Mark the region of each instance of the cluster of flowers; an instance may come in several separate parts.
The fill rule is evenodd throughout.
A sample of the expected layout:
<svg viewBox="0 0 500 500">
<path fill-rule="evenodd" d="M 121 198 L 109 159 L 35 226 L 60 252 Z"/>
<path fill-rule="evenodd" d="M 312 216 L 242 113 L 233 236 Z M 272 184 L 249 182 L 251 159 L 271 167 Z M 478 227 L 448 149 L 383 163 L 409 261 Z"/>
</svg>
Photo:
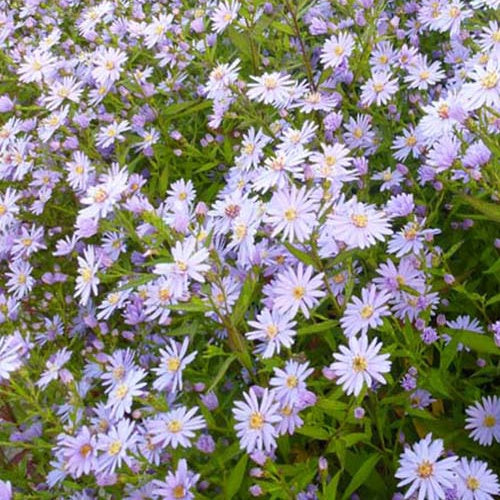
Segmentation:
<svg viewBox="0 0 500 500">
<path fill-rule="evenodd" d="M 488 298 L 490 277 L 469 290 L 469 276 L 453 262 L 477 224 L 458 210 L 466 202 L 498 223 L 498 208 L 486 200 L 500 197 L 497 136 L 500 131 L 500 25 L 492 19 L 498 0 L 426 0 L 382 6 L 368 0 L 345 2 L 316 1 L 302 10 L 294 2 L 182 1 L 28 1 L 15 6 L 0 0 L 0 264 L 4 272 L 0 282 L 0 433 L 7 476 L 0 475 L 0 499 L 32 490 L 62 498 L 178 499 L 259 496 L 306 499 L 325 498 L 335 490 L 378 492 L 384 472 L 397 492 L 393 498 L 489 500 L 500 491 L 487 448 L 500 442 L 500 399 L 490 393 L 500 344 L 500 320 L 494 316 L 498 295 Z M 477 237 L 486 248 L 479 268 L 495 281 L 497 249 L 494 230 L 479 217 Z M 357 458 L 373 467 L 362 472 L 380 481 L 364 485 L 345 462 Z M 14 467 L 27 456 L 27 475 L 22 483 Z M 463 384 L 463 395 L 444 379 L 448 375 Z M 291 460 L 291 441 L 307 456 Z M 401 453 L 398 467 L 390 470 L 393 452 Z M 255 464 L 246 477 L 247 455 Z M 319 442 L 310 450 L 303 437 Z M 385 472 L 375 468 L 383 456 Z"/>
</svg>

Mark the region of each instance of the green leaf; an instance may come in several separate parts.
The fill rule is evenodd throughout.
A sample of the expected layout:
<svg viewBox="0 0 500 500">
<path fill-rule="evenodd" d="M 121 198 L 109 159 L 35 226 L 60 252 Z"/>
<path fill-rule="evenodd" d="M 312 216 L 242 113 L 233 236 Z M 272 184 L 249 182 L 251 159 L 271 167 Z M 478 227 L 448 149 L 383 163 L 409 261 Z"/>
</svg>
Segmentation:
<svg viewBox="0 0 500 500">
<path fill-rule="evenodd" d="M 313 258 L 307 253 L 295 247 L 286 241 L 284 244 L 287 249 L 291 254 L 304 263 L 313 267 L 316 268 L 316 264 Z"/>
<path fill-rule="evenodd" d="M 315 439 L 322 440 L 329 440 L 330 436 L 329 432 L 324 429 L 320 427 L 311 426 L 305 425 L 296 431 L 296 433 Z"/>
<path fill-rule="evenodd" d="M 343 494 L 342 500 L 345 500 L 351 496 L 360 486 L 364 484 L 374 469 L 381 457 L 381 454 L 375 453 L 368 457 L 354 475 L 352 479 Z"/>
<path fill-rule="evenodd" d="M 185 303 L 174 304 L 167 306 L 170 309 L 175 311 L 194 312 L 206 312 L 211 310 L 211 307 L 205 303 L 200 299 L 193 296 L 190 301 Z"/>
<path fill-rule="evenodd" d="M 234 498 L 237 493 L 238 493 L 245 474 L 246 469 L 248 460 L 248 456 L 245 452 L 240 459 L 237 464 L 231 472 L 228 479 L 226 483 L 226 498 Z"/>
<path fill-rule="evenodd" d="M 491 305 L 495 304 L 498 302 L 500 302 L 500 293 L 498 293 L 487 301 L 485 305 L 488 307 Z"/>
<path fill-rule="evenodd" d="M 222 378 L 228 369 L 229 367 L 236 358 L 236 355 L 233 353 L 226 359 L 220 368 L 219 371 L 214 379 L 207 392 L 209 392 L 213 390 Z"/>
<path fill-rule="evenodd" d="M 462 201 L 472 206 L 476 210 L 487 216 L 488 219 L 495 222 L 500 223 L 500 205 L 492 203 L 467 195 L 463 195 L 458 198 Z"/>
<path fill-rule="evenodd" d="M 340 323 L 336 320 L 328 320 L 323 322 L 301 327 L 297 331 L 297 335 L 305 335 L 323 332 L 334 328 Z"/>
<path fill-rule="evenodd" d="M 337 492 L 338 485 L 342 471 L 343 470 L 339 470 L 331 480 L 326 487 L 324 491 L 324 495 L 323 496 L 324 500 L 336 500 Z"/>
<path fill-rule="evenodd" d="M 478 352 L 487 354 L 500 355 L 500 348 L 498 348 L 492 338 L 486 335 L 480 334 L 473 332 L 463 331 L 460 335 L 460 340 L 467 346 L 473 350 Z"/>
<path fill-rule="evenodd" d="M 233 324 L 238 327 L 244 318 L 245 315 L 248 310 L 251 303 L 255 294 L 257 287 L 257 279 L 250 273 L 247 277 L 243 285 L 240 295 L 236 304 L 233 311 L 231 319 Z"/>
</svg>

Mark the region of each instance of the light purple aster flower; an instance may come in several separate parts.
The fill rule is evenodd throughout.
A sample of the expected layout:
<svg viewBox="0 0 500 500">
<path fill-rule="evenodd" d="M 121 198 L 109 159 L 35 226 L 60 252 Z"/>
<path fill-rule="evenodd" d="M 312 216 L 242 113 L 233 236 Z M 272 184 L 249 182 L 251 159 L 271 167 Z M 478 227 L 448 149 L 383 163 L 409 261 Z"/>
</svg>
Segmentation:
<svg viewBox="0 0 500 500">
<path fill-rule="evenodd" d="M 494 496 L 500 495 L 500 487 L 498 481 L 498 476 L 489 469 L 487 463 L 473 458 L 469 460 L 466 458 L 461 458 L 456 470 L 458 486 L 458 491 L 461 493 L 460 500 L 494 500 Z"/>
<path fill-rule="evenodd" d="M 107 405 L 111 410 L 111 416 L 118 419 L 122 418 L 125 413 L 130 413 L 132 406 L 133 398 L 144 394 L 143 388 L 147 385 L 143 380 L 147 373 L 141 368 L 129 371 L 122 381 L 114 386 L 109 393 L 109 397 Z"/>
<path fill-rule="evenodd" d="M 323 285 L 323 272 L 313 276 L 313 266 L 304 267 L 300 261 L 296 270 L 289 269 L 279 274 L 272 290 L 274 301 L 274 306 L 279 312 L 284 313 L 289 312 L 294 318 L 300 308 L 305 317 L 309 318 L 310 314 L 309 311 L 319 303 L 319 299 L 325 296 L 326 292 L 320 289 Z"/>
<path fill-rule="evenodd" d="M 159 376 L 153 383 L 153 388 L 159 391 L 167 390 L 175 393 L 182 388 L 182 373 L 186 366 L 193 361 L 198 351 L 194 351 L 187 355 L 187 351 L 189 344 L 189 337 L 186 336 L 181 344 L 170 338 L 169 342 L 165 349 L 160 349 L 161 358 L 159 367 L 152 369 Z"/>
<path fill-rule="evenodd" d="M 347 395 L 353 394 L 357 397 L 361 391 L 364 383 L 370 388 L 375 381 L 384 385 L 386 382 L 385 378 L 380 374 L 389 372 L 391 363 L 388 359 L 390 354 L 378 354 L 383 344 L 375 337 L 369 345 L 367 335 L 361 335 L 360 340 L 352 336 L 349 340 L 349 349 L 345 346 L 339 346 L 340 352 L 333 355 L 336 361 L 332 363 L 330 367 L 338 378 L 335 383 L 342 386 Z"/>
<path fill-rule="evenodd" d="M 153 494 L 158 496 L 163 499 L 168 500 L 190 500 L 194 499 L 194 494 L 190 491 L 196 484 L 200 476 L 201 475 L 191 472 L 187 467 L 187 463 L 185 459 L 181 459 L 178 463 L 178 467 L 175 473 L 169 472 L 164 481 L 154 480 L 155 489 L 153 490 Z"/>
<path fill-rule="evenodd" d="M 95 469 L 97 453 L 96 444 L 97 443 L 96 436 L 92 434 L 87 426 L 82 426 L 74 437 L 73 436 L 62 434 L 58 440 L 59 445 L 61 448 L 64 459 L 64 463 L 65 471 L 74 478 L 78 478 L 84 474 L 88 474 Z"/>
<path fill-rule="evenodd" d="M 270 310 L 266 308 L 258 314 L 255 321 L 248 321 L 248 325 L 255 329 L 245 334 L 249 340 L 256 340 L 262 342 L 256 347 L 256 352 L 262 354 L 262 358 L 270 358 L 276 353 L 280 353 L 282 347 L 290 348 L 293 345 L 296 334 L 295 327 L 296 323 L 290 313 L 279 313 L 276 309 Z"/>
<path fill-rule="evenodd" d="M 445 489 L 454 487 L 456 479 L 455 472 L 457 465 L 457 456 L 440 459 L 444 449 L 442 439 L 432 440 L 432 434 L 428 434 L 425 438 L 416 443 L 413 447 L 407 447 L 400 457 L 400 465 L 394 476 L 399 479 L 398 487 L 411 485 L 406 493 L 404 498 L 410 498 L 414 493 L 418 493 L 418 500 L 445 500 Z"/>
<path fill-rule="evenodd" d="M 474 405 L 469 406 L 466 410 L 467 417 L 465 429 L 471 430 L 470 437 L 484 446 L 489 446 L 495 441 L 500 442 L 500 399 L 496 396 L 487 396 L 482 398 L 481 402 L 477 401 Z"/>
<path fill-rule="evenodd" d="M 387 291 L 377 291 L 375 285 L 371 285 L 362 290 L 360 298 L 353 296 L 347 306 L 343 316 L 340 321 L 344 333 L 347 337 L 351 337 L 360 332 L 365 335 L 369 328 L 376 328 L 382 324 L 382 317 L 391 314 L 387 305 L 386 305 L 391 296 Z"/>
<path fill-rule="evenodd" d="M 51 381 L 56 380 L 59 376 L 61 368 L 68 362 L 71 357 L 72 352 L 68 351 L 66 347 L 64 347 L 56 352 L 46 363 L 46 370 L 41 374 L 40 378 L 36 383 L 37 386 L 43 389 L 45 389 Z"/>
<path fill-rule="evenodd" d="M 240 442 L 240 447 L 250 453 L 256 450 L 270 452 L 276 447 L 276 443 L 277 431 L 275 426 L 281 419 L 279 412 L 279 406 L 274 400 L 273 394 L 266 389 L 262 393 L 260 402 L 254 389 L 252 387 L 248 393 L 243 393 L 245 401 L 236 401 L 234 405 L 233 412 L 235 418 L 237 422 L 235 426 Z"/>
<path fill-rule="evenodd" d="M 286 364 L 284 370 L 278 368 L 274 368 L 274 372 L 275 376 L 271 379 L 269 383 L 273 388 L 275 394 L 275 398 L 282 404 L 291 405 L 295 404 L 299 399 L 301 395 L 306 389 L 305 379 L 315 370 L 309 367 L 309 363 L 299 363 L 290 359 Z"/>
<path fill-rule="evenodd" d="M 97 440 L 97 449 L 104 452 L 98 456 L 97 471 L 111 474 L 125 462 L 127 465 L 131 465 L 131 458 L 127 452 L 134 452 L 139 438 L 138 434 L 134 429 L 136 423 L 126 418 L 121 420 L 115 425 L 111 426 L 106 434 L 99 434 Z"/>
<path fill-rule="evenodd" d="M 191 447 L 191 440 L 195 435 L 194 431 L 206 427 L 205 419 L 201 415 L 196 415 L 199 407 L 194 407 L 189 410 L 184 406 L 182 406 L 164 414 L 159 418 L 152 421 L 148 427 L 151 437 L 152 444 L 158 444 L 163 447 L 170 445 L 174 449 L 180 446 L 184 448 Z"/>
<path fill-rule="evenodd" d="M 302 242 L 309 238 L 316 224 L 317 219 L 316 215 L 319 205 L 319 197 L 316 192 L 307 191 L 304 185 L 299 191 L 294 185 L 289 189 L 279 190 L 275 192 L 268 206 L 265 221 L 269 223 L 273 226 L 273 237 L 281 233 L 291 243 L 295 241 Z"/>
</svg>

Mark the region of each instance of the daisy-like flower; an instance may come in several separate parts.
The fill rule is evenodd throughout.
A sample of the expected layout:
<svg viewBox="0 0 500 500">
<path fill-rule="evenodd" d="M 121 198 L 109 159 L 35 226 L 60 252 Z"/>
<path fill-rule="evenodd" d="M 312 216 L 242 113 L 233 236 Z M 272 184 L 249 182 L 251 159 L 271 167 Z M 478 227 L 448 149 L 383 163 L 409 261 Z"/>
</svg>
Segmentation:
<svg viewBox="0 0 500 500">
<path fill-rule="evenodd" d="M 342 64 L 351 55 L 354 48 L 354 39 L 352 35 L 346 32 L 340 32 L 338 35 L 334 35 L 324 43 L 321 53 L 320 60 L 323 65 L 327 68 L 335 68 Z"/>
<path fill-rule="evenodd" d="M 269 382 L 275 393 L 275 397 L 282 404 L 292 406 L 299 401 L 300 397 L 306 390 L 306 385 L 305 381 L 308 376 L 312 374 L 314 370 L 309 367 L 309 363 L 299 363 L 290 359 L 286 364 L 283 370 L 278 368 L 274 368 L 274 372 L 275 376 Z"/>
<path fill-rule="evenodd" d="M 316 215 L 319 205 L 319 196 L 315 192 L 307 191 L 304 185 L 299 191 L 293 184 L 290 190 L 286 189 L 280 190 L 275 192 L 268 206 L 265 221 L 271 224 L 274 229 L 272 235 L 273 237 L 281 233 L 291 243 L 295 241 L 302 242 L 309 238 L 316 224 L 317 219 Z"/>
<path fill-rule="evenodd" d="M 322 152 L 315 152 L 311 154 L 310 159 L 311 164 L 314 173 L 317 178 L 330 180 L 339 183 L 350 181 L 356 179 L 356 173 L 352 170 L 347 169 L 352 165 L 352 158 L 349 150 L 342 144 L 336 143 L 332 145 L 321 144 Z"/>
<path fill-rule="evenodd" d="M 391 149 L 395 150 L 394 158 L 400 161 L 404 161 L 411 153 L 414 159 L 420 157 L 420 149 L 423 145 L 423 141 L 420 133 L 411 125 L 409 128 L 405 129 L 401 135 L 396 137 L 391 148 Z"/>
<path fill-rule="evenodd" d="M 375 337 L 369 345 L 367 336 L 363 334 L 359 340 L 355 337 L 349 338 L 349 349 L 345 346 L 339 346 L 340 352 L 333 355 L 336 361 L 331 364 L 330 369 L 337 375 L 336 383 L 341 386 L 347 395 L 353 394 L 358 397 L 365 383 L 370 388 L 374 381 L 384 385 L 387 380 L 380 374 L 389 372 L 391 363 L 388 359 L 390 354 L 378 354 L 383 344 Z"/>
<path fill-rule="evenodd" d="M 37 386 L 43 389 L 45 389 L 51 381 L 56 380 L 59 376 L 60 371 L 64 365 L 68 362 L 71 357 L 72 353 L 64 347 L 56 352 L 46 363 L 46 370 L 41 374 L 40 378 L 36 383 Z"/>
<path fill-rule="evenodd" d="M 16 202 L 20 199 L 21 195 L 13 189 L 8 187 L 5 192 L 0 195 L 0 231 L 2 231 L 9 227 L 15 219 L 15 217 L 19 212 L 19 208 Z"/>
<path fill-rule="evenodd" d="M 362 249 L 374 245 L 378 240 L 383 241 L 385 235 L 392 234 L 388 219 L 383 212 L 377 210 L 374 205 L 368 205 L 353 199 L 338 205 L 330 219 L 333 236 L 338 240 L 343 242 L 352 248 L 358 247 Z"/>
<path fill-rule="evenodd" d="M 464 84 L 460 93 L 460 96 L 465 106 L 470 110 L 475 110 L 484 106 L 488 106 L 497 109 L 500 107 L 500 58 L 490 57 L 485 67 L 481 65 L 476 65 L 470 75 L 473 82 Z"/>
<path fill-rule="evenodd" d="M 248 393 L 244 392 L 243 394 L 245 401 L 236 401 L 234 405 L 233 412 L 236 422 L 235 428 L 240 442 L 240 447 L 250 454 L 256 450 L 270 452 L 276 447 L 276 438 L 278 434 L 275 426 L 281 419 L 279 412 L 279 405 L 275 402 L 272 394 L 266 388 L 262 393 L 260 402 L 254 389 L 252 387 Z"/>
<path fill-rule="evenodd" d="M 100 266 L 100 258 L 96 257 L 93 246 L 91 245 L 84 250 L 84 257 L 79 256 L 78 261 L 79 267 L 78 272 L 78 276 L 76 280 L 75 297 L 80 297 L 80 304 L 83 306 L 87 305 L 91 294 L 97 295 L 98 291 L 97 287 L 101 280 L 96 276 Z"/>
<path fill-rule="evenodd" d="M 282 347 L 290 348 L 293 345 L 296 334 L 295 327 L 296 323 L 290 313 L 283 314 L 275 310 L 270 310 L 266 308 L 262 312 L 258 314 L 255 321 L 248 321 L 248 323 L 254 330 L 245 334 L 248 339 L 262 342 L 256 349 L 256 353 L 261 353 L 263 358 L 270 358 L 276 353 L 280 353 Z"/>
<path fill-rule="evenodd" d="M 364 105 L 369 106 L 374 103 L 379 106 L 386 104 L 397 91 L 398 89 L 397 79 L 393 78 L 391 73 L 383 71 L 373 73 L 371 78 L 362 86 L 360 100 Z"/>
<path fill-rule="evenodd" d="M 425 438 L 421 440 L 412 447 L 407 447 L 400 457 L 400 465 L 394 476 L 399 479 L 398 487 L 410 485 L 404 497 L 409 498 L 414 494 L 418 494 L 418 500 L 445 500 L 445 489 L 453 487 L 456 483 L 455 471 L 457 466 L 457 456 L 440 459 L 444 450 L 442 439 L 432 440 L 432 434 L 428 434 Z"/>
<path fill-rule="evenodd" d="M 429 64 L 427 60 L 427 56 L 419 54 L 414 59 L 407 69 L 408 73 L 404 80 L 405 82 L 409 83 L 409 88 L 415 88 L 421 90 L 427 90 L 430 86 L 434 85 L 442 79 L 445 75 L 444 71 L 442 70 L 439 62 L 435 61 Z"/>
<path fill-rule="evenodd" d="M 18 69 L 19 80 L 24 83 L 36 82 L 39 83 L 51 74 L 57 61 L 56 58 L 46 51 L 42 50 L 35 50 L 34 52 L 27 54 L 23 62 Z"/>
<path fill-rule="evenodd" d="M 469 331 L 481 334 L 483 334 L 484 330 L 477 319 L 478 318 L 472 318 L 468 315 L 459 315 L 455 320 L 451 320 L 447 321 L 447 327 L 457 330 L 462 330 Z"/>
<path fill-rule="evenodd" d="M 420 223 L 416 221 L 407 223 L 399 232 L 393 235 L 388 245 L 388 252 L 394 254 L 399 258 L 409 253 L 418 254 L 423 250 L 425 241 L 430 241 L 435 234 L 442 232 L 438 229 L 423 229 L 423 225 L 425 224 L 425 219 L 420 222 Z"/>
<path fill-rule="evenodd" d="M 92 166 L 89 158 L 83 152 L 77 151 L 72 154 L 72 161 L 66 162 L 67 178 L 70 187 L 76 190 L 83 191 L 87 189 L 95 171 L 94 167 Z"/>
<path fill-rule="evenodd" d="M 81 82 L 77 81 L 75 77 L 71 76 L 69 77 L 65 77 L 60 81 L 55 81 L 51 86 L 49 95 L 44 98 L 44 102 L 49 110 L 55 110 L 66 100 L 68 100 L 77 103 L 80 101 L 80 97 L 83 91 L 83 85 Z"/>
<path fill-rule="evenodd" d="M 163 447 L 170 446 L 175 449 L 179 446 L 186 448 L 191 447 L 191 439 L 195 437 L 195 431 L 206 427 L 205 419 L 201 415 L 196 415 L 199 407 L 194 407 L 189 410 L 186 407 L 182 406 L 163 415 L 159 418 L 151 421 L 148 426 L 148 430 L 151 435 L 151 442 L 156 445 L 157 444 Z"/>
<path fill-rule="evenodd" d="M 102 46 L 93 56 L 92 61 L 95 67 L 92 71 L 92 75 L 97 82 L 101 85 L 107 85 L 116 81 L 120 78 L 120 74 L 123 66 L 127 59 L 127 54 L 119 49 L 111 47 L 105 48 Z"/>
<path fill-rule="evenodd" d="M 270 138 L 266 135 L 260 129 L 256 132 L 252 126 L 243 138 L 239 155 L 235 159 L 235 164 L 242 170 L 246 171 L 253 167 L 257 167 L 258 166 L 263 155 L 263 148 L 269 143 Z"/>
<path fill-rule="evenodd" d="M 312 266 L 308 266 L 304 267 L 300 261 L 296 270 L 292 269 L 288 269 L 278 275 L 272 290 L 274 301 L 274 305 L 279 312 L 284 313 L 290 313 L 293 318 L 300 309 L 305 317 L 309 318 L 310 314 L 309 311 L 319 303 L 319 299 L 325 296 L 326 292 L 322 290 L 324 273 L 320 273 L 314 276 Z"/>
<path fill-rule="evenodd" d="M 249 90 L 246 92 L 249 98 L 258 102 L 275 105 L 279 107 L 286 103 L 289 97 L 289 93 L 293 87 L 294 83 L 289 75 L 283 75 L 278 72 L 274 72 L 270 73 L 266 73 L 259 77 L 250 77 L 255 81 L 248 84 Z"/>
<path fill-rule="evenodd" d="M 153 483 L 155 487 L 152 492 L 154 494 L 165 500 L 191 500 L 195 498 L 191 490 L 195 487 L 200 475 L 192 472 L 187 468 L 187 463 L 185 459 L 180 459 L 175 473 L 169 472 L 164 481 L 155 480 Z"/>
<path fill-rule="evenodd" d="M 188 277 L 189 278 L 202 283 L 205 281 L 203 274 L 210 269 L 209 265 L 205 263 L 208 259 L 209 255 L 207 249 L 203 247 L 196 249 L 197 245 L 196 237 L 188 237 L 182 242 L 177 241 L 175 245 L 171 250 L 172 256 L 174 260 L 174 264 L 157 264 L 154 269 L 155 274 L 166 274 L 173 272 L 182 281 L 187 284 Z"/>
<path fill-rule="evenodd" d="M 109 398 L 106 406 L 111 409 L 111 417 L 119 419 L 122 418 L 125 413 L 130 413 L 134 396 L 141 396 L 145 393 L 142 389 L 146 386 L 146 382 L 143 381 L 147 373 L 142 369 L 136 369 L 128 372 L 127 374 L 121 382 L 113 386 L 109 394 Z"/>
<path fill-rule="evenodd" d="M 115 120 L 110 124 L 100 129 L 97 135 L 96 145 L 99 147 L 106 148 L 110 146 L 117 140 L 121 142 L 126 138 L 122 134 L 130 129 L 130 125 L 127 120 L 123 120 L 119 122 Z"/>
<path fill-rule="evenodd" d="M 231 63 L 220 63 L 209 73 L 208 81 L 205 85 L 204 89 L 208 98 L 213 99 L 221 99 L 231 94 L 231 91 L 229 87 L 237 82 L 240 69 L 240 60 L 237 59 Z"/>
<path fill-rule="evenodd" d="M 344 333 L 347 337 L 351 337 L 360 332 L 365 335 L 369 328 L 376 328 L 382 324 L 382 317 L 390 314 L 389 308 L 387 304 L 392 295 L 384 291 L 378 292 L 374 284 L 368 287 L 363 289 L 361 293 L 361 299 L 357 297 L 353 296 L 351 300 L 347 306 L 343 316 L 340 321 Z"/>
<path fill-rule="evenodd" d="M 22 365 L 22 361 L 19 350 L 19 346 L 15 340 L 14 335 L 0 336 L 0 381 L 10 379 L 10 373 L 15 371 Z"/>
<path fill-rule="evenodd" d="M 126 418 L 120 420 L 117 424 L 110 427 L 107 433 L 99 434 L 97 438 L 97 449 L 104 452 L 100 455 L 99 454 L 96 470 L 103 473 L 111 474 L 125 462 L 129 466 L 133 458 L 126 452 L 134 452 L 139 438 L 138 434 L 134 429 L 136 423 Z"/>
<path fill-rule="evenodd" d="M 458 484 L 458 491 L 460 495 L 460 500 L 494 500 L 494 497 L 500 493 L 500 487 L 498 481 L 498 476 L 489 469 L 487 463 L 473 458 L 469 460 L 466 458 L 461 458 L 456 469 Z"/>
<path fill-rule="evenodd" d="M 164 349 L 160 349 L 161 358 L 159 367 L 153 369 L 158 378 L 153 383 L 153 388 L 159 391 L 167 390 L 175 393 L 178 390 L 182 390 L 182 373 L 186 366 L 193 361 L 198 351 L 194 351 L 186 356 L 189 343 L 189 338 L 186 336 L 181 344 L 172 339 L 169 339 L 169 345 Z"/>
<path fill-rule="evenodd" d="M 466 410 L 467 417 L 465 429 L 471 430 L 470 437 L 484 446 L 489 446 L 495 441 L 500 442 L 500 399 L 496 396 L 487 396 L 482 398 L 481 402 L 477 401 L 474 405 L 469 406 Z"/>
<path fill-rule="evenodd" d="M 65 471 L 75 479 L 84 474 L 89 474 L 96 467 L 97 450 L 96 446 L 97 442 L 96 436 L 91 433 L 88 427 L 84 425 L 79 429 L 78 433 L 74 436 L 64 434 L 59 437 L 58 442 L 61 449 L 64 460 Z"/>
<path fill-rule="evenodd" d="M 212 22 L 214 32 L 219 33 L 223 32 L 237 17 L 241 4 L 236 0 L 227 1 L 227 0 L 223 2 L 220 2 L 211 15 L 210 19 Z"/>
<path fill-rule="evenodd" d="M 6 283 L 8 290 L 16 299 L 20 299 L 26 296 L 32 289 L 35 283 L 35 279 L 31 275 L 33 268 L 29 263 L 30 262 L 18 259 L 13 261 L 9 266 L 9 272 L 5 273 L 5 276 L 9 278 Z"/>
</svg>

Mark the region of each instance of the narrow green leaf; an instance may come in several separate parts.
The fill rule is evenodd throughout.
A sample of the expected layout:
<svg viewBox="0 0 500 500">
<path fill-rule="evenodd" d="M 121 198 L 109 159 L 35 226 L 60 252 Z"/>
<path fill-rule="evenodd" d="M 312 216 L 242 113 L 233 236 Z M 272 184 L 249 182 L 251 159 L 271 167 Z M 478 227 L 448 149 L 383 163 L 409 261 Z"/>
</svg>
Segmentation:
<svg viewBox="0 0 500 500">
<path fill-rule="evenodd" d="M 244 318 L 245 315 L 248 310 L 254 296 L 257 286 L 257 279 L 250 273 L 245 280 L 240 295 L 236 304 L 234 307 L 231 319 L 233 324 L 238 327 Z"/>
<path fill-rule="evenodd" d="M 313 267 L 316 267 L 316 264 L 313 258 L 307 253 L 295 247 L 286 241 L 284 244 L 287 249 L 291 254 L 304 263 Z"/>
<path fill-rule="evenodd" d="M 323 322 L 305 326 L 301 327 L 297 330 L 297 335 L 305 335 L 323 332 L 331 329 L 338 326 L 339 322 L 336 320 L 328 320 Z"/>
<path fill-rule="evenodd" d="M 246 469 L 248 460 L 248 456 L 245 452 L 242 456 L 230 474 L 226 484 L 226 498 L 234 498 L 237 493 L 238 493 L 245 474 Z"/>
<path fill-rule="evenodd" d="M 500 223 L 500 205 L 492 203 L 467 195 L 459 196 L 459 199 L 466 203 L 470 205 L 476 210 L 487 216 L 489 220 Z"/>
<path fill-rule="evenodd" d="M 317 427 L 305 425 L 296 431 L 296 433 L 315 439 L 322 440 L 327 440 L 330 438 L 330 434 L 324 429 L 320 427 Z"/>
<path fill-rule="evenodd" d="M 209 388 L 207 392 L 211 391 L 215 388 L 227 371 L 229 367 L 236 358 L 236 355 L 233 353 L 227 358 L 221 366 L 218 372 Z"/>
<path fill-rule="evenodd" d="M 324 491 L 324 495 L 323 496 L 324 500 L 336 500 L 338 489 L 337 491 L 339 481 L 341 476 L 342 470 L 339 470 L 331 480 L 326 487 Z"/>
<path fill-rule="evenodd" d="M 381 454 L 375 453 L 368 457 L 354 475 L 351 481 L 344 492 L 341 500 L 345 500 L 351 496 L 360 486 L 364 484 L 374 469 L 381 457 Z"/>
<path fill-rule="evenodd" d="M 491 337 L 473 332 L 463 331 L 460 335 L 460 340 L 467 346 L 473 350 L 478 352 L 487 354 L 500 355 L 500 348 L 497 347 L 495 343 Z"/>
</svg>

